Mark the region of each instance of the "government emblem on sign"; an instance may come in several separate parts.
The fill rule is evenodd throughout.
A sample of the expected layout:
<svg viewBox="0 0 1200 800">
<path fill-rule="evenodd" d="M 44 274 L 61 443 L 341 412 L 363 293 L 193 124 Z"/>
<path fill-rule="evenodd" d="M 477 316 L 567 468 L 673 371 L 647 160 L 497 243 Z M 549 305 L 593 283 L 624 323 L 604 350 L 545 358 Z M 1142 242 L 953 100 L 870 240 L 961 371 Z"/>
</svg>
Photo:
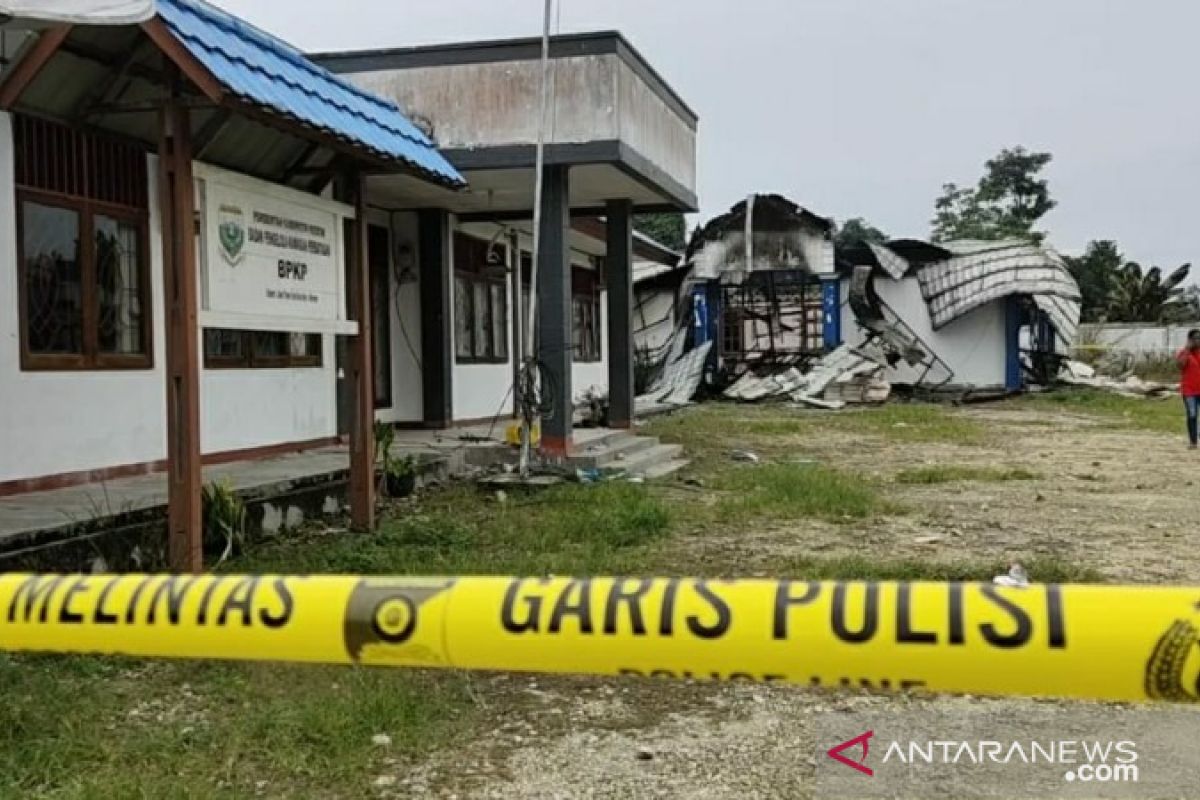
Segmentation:
<svg viewBox="0 0 1200 800">
<path fill-rule="evenodd" d="M 219 207 L 218 233 L 221 255 L 231 266 L 235 266 L 242 260 L 247 237 L 243 210 L 237 206 L 223 205 Z"/>
</svg>

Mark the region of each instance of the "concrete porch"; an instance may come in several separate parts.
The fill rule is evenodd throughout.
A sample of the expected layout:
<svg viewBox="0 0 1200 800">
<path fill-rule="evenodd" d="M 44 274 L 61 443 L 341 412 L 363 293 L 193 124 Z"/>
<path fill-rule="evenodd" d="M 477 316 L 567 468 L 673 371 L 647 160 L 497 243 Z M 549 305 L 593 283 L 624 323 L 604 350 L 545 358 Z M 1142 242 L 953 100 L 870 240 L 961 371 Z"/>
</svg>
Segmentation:
<svg viewBox="0 0 1200 800">
<path fill-rule="evenodd" d="M 162 472 L 0 498 L 0 572 L 30 569 L 64 571 L 102 569 L 161 569 L 157 556 L 166 543 L 167 479 Z M 228 482 L 247 505 L 249 527 L 254 534 L 274 535 L 295 528 L 307 520 L 340 514 L 346 508 L 349 461 L 346 446 L 334 446 L 260 459 L 237 461 L 203 468 L 203 483 Z M 395 457 L 414 456 L 418 464 L 418 486 L 472 474 L 476 469 L 516 461 L 516 450 L 502 443 L 507 419 L 494 424 L 439 431 L 397 430 L 392 452 Z M 683 465 L 680 446 L 661 444 L 658 440 L 600 427 L 574 431 L 575 454 L 567 466 L 586 468 L 617 468 L 648 479 L 664 476 Z"/>
</svg>

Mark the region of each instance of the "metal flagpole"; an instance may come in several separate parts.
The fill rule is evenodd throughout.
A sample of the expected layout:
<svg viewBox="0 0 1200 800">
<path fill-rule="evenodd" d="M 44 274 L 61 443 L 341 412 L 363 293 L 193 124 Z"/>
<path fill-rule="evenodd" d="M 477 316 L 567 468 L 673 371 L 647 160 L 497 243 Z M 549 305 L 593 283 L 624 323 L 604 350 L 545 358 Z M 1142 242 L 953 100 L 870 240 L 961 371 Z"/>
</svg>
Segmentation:
<svg viewBox="0 0 1200 800">
<path fill-rule="evenodd" d="M 522 429 L 519 471 L 522 476 L 528 475 L 531 451 L 534 411 L 529 393 L 539 378 L 538 361 L 535 349 L 538 273 L 540 251 L 545 138 L 546 120 L 549 104 L 549 49 L 553 0 L 545 0 L 541 63 L 541 101 L 536 144 L 533 237 L 529 310 L 525 332 L 524 357 L 524 373 L 517 389 L 522 392 Z"/>
</svg>

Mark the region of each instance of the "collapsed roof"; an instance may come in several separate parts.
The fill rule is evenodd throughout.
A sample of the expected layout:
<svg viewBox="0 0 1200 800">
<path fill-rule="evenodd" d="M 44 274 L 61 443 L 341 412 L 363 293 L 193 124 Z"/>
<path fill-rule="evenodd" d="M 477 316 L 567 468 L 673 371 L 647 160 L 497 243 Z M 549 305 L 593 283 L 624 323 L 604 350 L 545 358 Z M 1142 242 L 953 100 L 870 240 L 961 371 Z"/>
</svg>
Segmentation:
<svg viewBox="0 0 1200 800">
<path fill-rule="evenodd" d="M 815 214 L 778 194 L 758 194 L 736 203 L 729 211 L 710 220 L 693 234 L 686 250 L 685 261 L 696 266 L 704 277 L 714 278 L 721 273 L 733 273 L 764 269 L 797 269 L 812 272 L 832 271 L 833 263 L 819 263 L 811 247 L 805 247 L 814 240 L 823 241 L 833 236 L 834 221 Z M 747 249 L 747 231 L 753 234 Z M 752 262 L 747 265 L 747 254 Z"/>
<path fill-rule="evenodd" d="M 1065 344 L 1073 344 L 1079 323 L 1081 298 L 1078 286 L 1062 258 L 1051 249 L 1021 240 L 986 241 L 962 240 L 934 244 L 912 240 L 894 240 L 885 245 L 871 244 L 868 250 L 855 253 L 860 258 L 869 252 L 871 261 L 895 280 L 915 274 L 929 311 L 933 329 L 937 330 L 983 305 L 1007 296 L 1028 296 L 1047 317 Z"/>
</svg>

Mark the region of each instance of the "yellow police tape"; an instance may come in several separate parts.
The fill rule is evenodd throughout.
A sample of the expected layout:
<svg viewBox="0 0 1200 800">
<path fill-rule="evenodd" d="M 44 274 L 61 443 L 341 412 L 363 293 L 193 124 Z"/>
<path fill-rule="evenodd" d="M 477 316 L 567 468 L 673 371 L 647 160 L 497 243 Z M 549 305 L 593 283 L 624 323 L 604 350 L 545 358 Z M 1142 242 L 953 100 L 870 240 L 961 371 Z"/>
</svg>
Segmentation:
<svg viewBox="0 0 1200 800">
<path fill-rule="evenodd" d="M 1177 588 L 1034 585 L 1018 589 L 989 584 L 601 578 L 588 579 L 484 577 L 400 578 L 337 576 L 68 576 L 0 575 L 0 650 L 124 654 L 137 656 L 235 659 L 792 682 L 808 685 L 1130 700 L 1196 701 L 1200 692 L 1200 588 Z"/>
</svg>

